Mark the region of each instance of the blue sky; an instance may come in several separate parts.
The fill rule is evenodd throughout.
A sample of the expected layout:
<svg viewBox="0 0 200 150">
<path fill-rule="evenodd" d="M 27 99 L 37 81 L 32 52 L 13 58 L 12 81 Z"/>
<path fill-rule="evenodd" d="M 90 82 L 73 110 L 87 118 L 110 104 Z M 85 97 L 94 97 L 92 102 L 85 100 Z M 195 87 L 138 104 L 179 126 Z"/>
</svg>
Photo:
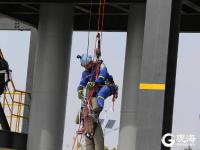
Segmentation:
<svg viewBox="0 0 200 150">
<path fill-rule="evenodd" d="M 200 94 L 199 90 L 200 90 L 199 82 L 200 72 L 199 66 L 200 62 L 200 50 L 199 52 L 200 44 L 200 34 L 180 34 L 177 72 L 175 102 L 174 107 L 173 132 L 175 134 L 195 134 L 197 138 L 200 138 L 200 122 L 199 118 Z M 102 57 L 110 72 L 114 76 L 115 82 L 120 86 L 120 94 L 118 99 L 115 104 L 115 112 L 111 112 L 110 109 L 112 104 L 110 98 L 106 102 L 104 111 L 100 117 L 107 119 L 116 119 L 117 121 L 114 127 L 115 131 L 107 130 L 105 138 L 106 144 L 112 147 L 117 145 L 118 132 L 120 111 L 121 97 L 121 90 L 122 84 L 125 49 L 126 41 L 126 33 L 103 33 Z M 75 131 L 77 127 L 74 123 L 74 117 L 79 109 L 80 105 L 80 102 L 77 97 L 76 90 L 83 68 L 80 67 L 79 62 L 76 58 L 76 55 L 86 52 L 87 42 L 87 32 L 74 32 L 73 37 L 69 79 L 67 109 L 64 139 L 63 150 L 68 150 L 67 147 L 68 144 L 70 149 L 72 142 L 72 138 L 75 134 Z M 0 47 L 3 51 L 7 60 L 9 61 L 10 66 L 13 71 L 13 79 L 18 89 L 25 89 L 26 77 L 27 71 L 30 36 L 30 32 L 24 31 L 0 31 Z M 90 47 L 89 51 L 92 55 L 94 46 L 95 33 L 91 33 L 90 38 Z M 200 144 L 198 139 L 194 148 L 194 150 L 199 150 Z M 181 150 L 184 148 L 176 145 L 172 150 Z M 112 137 L 116 137 L 114 141 Z M 105 113 L 106 110 L 110 113 Z"/>
</svg>

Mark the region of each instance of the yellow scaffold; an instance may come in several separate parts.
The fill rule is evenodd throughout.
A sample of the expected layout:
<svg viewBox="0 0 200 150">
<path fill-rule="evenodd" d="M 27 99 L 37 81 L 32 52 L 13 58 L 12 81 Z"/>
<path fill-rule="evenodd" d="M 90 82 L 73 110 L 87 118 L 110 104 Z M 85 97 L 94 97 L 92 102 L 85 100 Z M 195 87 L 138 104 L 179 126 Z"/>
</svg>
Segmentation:
<svg viewBox="0 0 200 150">
<path fill-rule="evenodd" d="M 4 92 L 2 95 L 1 100 L 0 100 L 5 114 L 10 127 L 11 131 L 20 133 L 21 131 L 22 133 L 22 125 L 23 121 L 29 121 L 29 117 L 28 116 L 24 116 L 24 111 L 25 109 L 29 111 L 30 109 L 30 103 L 31 95 L 30 93 L 25 91 L 17 90 L 12 79 L 8 82 L 8 84 Z M 2 52 L 0 48 L 0 55 L 3 59 L 4 57 Z M 26 102 L 25 100 L 26 98 Z"/>
</svg>

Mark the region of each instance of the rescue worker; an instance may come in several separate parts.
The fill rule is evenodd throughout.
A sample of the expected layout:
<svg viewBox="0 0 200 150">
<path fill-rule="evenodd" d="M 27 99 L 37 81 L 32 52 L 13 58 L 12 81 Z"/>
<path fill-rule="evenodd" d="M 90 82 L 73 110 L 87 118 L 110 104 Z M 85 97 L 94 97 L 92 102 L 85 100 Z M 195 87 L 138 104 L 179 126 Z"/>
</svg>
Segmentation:
<svg viewBox="0 0 200 150">
<path fill-rule="evenodd" d="M 86 88 L 90 90 L 96 86 L 98 87 L 96 91 L 93 96 L 96 97 L 97 97 L 98 111 L 101 112 L 103 108 L 104 104 L 104 100 L 108 97 L 114 94 L 117 96 L 117 87 L 114 82 L 113 78 L 108 72 L 107 68 L 103 62 L 101 62 L 100 66 L 99 75 L 97 79 L 96 78 L 96 71 L 97 63 L 94 62 L 91 55 L 84 54 L 80 57 L 81 67 L 82 65 L 85 69 L 85 71 L 83 71 L 82 76 L 80 83 L 78 87 L 78 96 L 80 99 L 83 98 L 83 89 Z"/>
<path fill-rule="evenodd" d="M 0 96 L 2 95 L 7 85 L 10 80 L 9 66 L 7 61 L 1 56 L 0 57 Z"/>
<path fill-rule="evenodd" d="M 83 54 L 77 58 L 81 58 L 80 59 L 81 66 L 85 68 L 85 69 L 82 73 L 82 75 L 80 83 L 77 90 L 79 99 L 83 99 L 84 97 L 83 91 L 86 87 L 86 90 L 90 91 L 94 89 L 95 87 L 95 90 L 92 96 L 93 97 L 95 97 L 92 102 L 94 114 L 97 118 L 96 119 L 98 120 L 98 117 L 104 106 L 104 100 L 108 97 L 114 94 L 117 98 L 117 92 L 118 88 L 115 84 L 113 78 L 108 72 L 107 68 L 103 62 L 101 61 L 97 62 L 93 61 L 92 56 L 87 54 Z M 94 128 L 93 129 L 94 134 L 88 133 L 86 135 L 86 149 L 89 150 L 103 150 L 104 148 L 104 143 L 103 132 L 100 123 L 97 121 L 94 121 L 93 124 Z M 99 74 L 97 77 L 97 70 L 99 70 Z"/>
</svg>

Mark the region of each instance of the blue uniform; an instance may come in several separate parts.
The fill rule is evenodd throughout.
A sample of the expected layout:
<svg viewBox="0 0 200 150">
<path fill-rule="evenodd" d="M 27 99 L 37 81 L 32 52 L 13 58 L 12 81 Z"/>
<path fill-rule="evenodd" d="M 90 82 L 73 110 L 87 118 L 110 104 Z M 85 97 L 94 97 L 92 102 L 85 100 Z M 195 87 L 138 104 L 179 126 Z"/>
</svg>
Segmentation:
<svg viewBox="0 0 200 150">
<path fill-rule="evenodd" d="M 116 90 L 115 90 L 113 86 L 108 86 L 107 83 L 113 84 L 114 85 L 113 77 L 108 73 L 106 66 L 102 63 L 100 67 L 100 70 L 98 78 L 96 78 L 96 67 L 94 66 L 90 71 L 88 70 L 83 71 L 82 76 L 80 83 L 78 87 L 78 90 L 81 90 L 86 87 L 87 83 L 90 82 L 95 82 L 96 85 L 101 85 L 95 92 L 93 96 L 97 97 L 97 103 L 100 110 L 100 112 L 103 108 L 104 104 L 104 100 L 111 95 L 114 94 Z"/>
</svg>

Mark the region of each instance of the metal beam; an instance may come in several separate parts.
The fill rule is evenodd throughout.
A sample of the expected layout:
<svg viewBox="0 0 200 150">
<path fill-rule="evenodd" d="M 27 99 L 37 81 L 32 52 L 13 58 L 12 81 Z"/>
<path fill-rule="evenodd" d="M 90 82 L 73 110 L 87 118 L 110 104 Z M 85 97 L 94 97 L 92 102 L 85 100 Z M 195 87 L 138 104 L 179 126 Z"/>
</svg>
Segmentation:
<svg viewBox="0 0 200 150">
<path fill-rule="evenodd" d="M 21 3 L 23 4 L 19 4 L 34 11 L 38 12 L 40 10 L 34 7 L 29 5 L 29 4 Z"/>
<path fill-rule="evenodd" d="M 12 19 L 17 20 L 27 25 L 29 25 L 33 27 L 36 27 L 37 28 L 39 17 L 39 15 L 21 15 L 13 14 L 8 12 L 2 11 L 0 11 L 0 13 L 4 15 L 4 16 L 8 16 L 7 17 Z"/>
<path fill-rule="evenodd" d="M 126 13 L 130 12 L 129 11 L 129 9 L 127 9 L 117 4 L 107 4 L 122 11 Z"/>
<path fill-rule="evenodd" d="M 181 14 L 183 15 L 187 15 L 188 13 L 183 10 L 181 10 Z"/>
<path fill-rule="evenodd" d="M 106 2 L 106 5 L 116 4 L 117 5 L 128 5 L 133 2 Z M 80 5 L 89 5 L 92 3 L 86 3 L 88 2 L 82 3 L 83 2 L 79 3 L 75 3 L 75 4 Z M 95 3 L 93 1 L 92 5 L 99 5 L 99 2 Z M 139 3 L 137 2 L 133 1 L 135 2 L 133 3 Z M 142 3 L 143 3 L 143 2 L 142 1 Z"/>
<path fill-rule="evenodd" d="M 77 5 L 75 5 L 74 8 L 78 9 L 88 14 L 90 14 L 90 10 L 87 9 L 79 6 Z M 91 13 L 92 13 L 92 12 L 91 11 Z"/>
<path fill-rule="evenodd" d="M 9 14 L 20 15 L 39 15 L 39 12 L 12 12 Z M 126 16 L 129 14 L 125 13 L 106 13 L 103 15 L 108 16 Z M 88 13 L 76 12 L 78 13 L 74 13 L 74 15 L 79 16 L 88 16 Z M 93 16 L 98 16 L 98 13 L 92 13 L 94 14 L 90 14 Z"/>
<path fill-rule="evenodd" d="M 200 32 L 200 15 L 182 15 L 181 18 L 181 32 L 187 32 L 185 33 L 191 32 L 189 33 L 193 32 L 198 33 Z"/>
<path fill-rule="evenodd" d="M 0 3 L 1 4 L 19 4 L 23 3 L 28 4 L 36 4 L 47 3 L 51 2 L 62 3 L 68 3 L 83 4 L 90 4 L 91 2 L 91 0 L 66 0 L 68 1 L 64 0 L 28 0 L 30 1 L 24 0 L 2 0 Z M 118 4 L 122 4 L 120 5 L 133 3 L 140 2 L 144 2 L 147 0 L 113 0 L 115 1 L 111 0 L 107 0 L 106 3 L 107 4 L 111 3 Z M 93 0 L 93 4 L 99 4 L 99 0 Z"/>
<path fill-rule="evenodd" d="M 51 2 L 62 3 L 85 3 L 90 4 L 91 2 L 91 0 L 67 0 L 68 1 L 64 0 L 28 0 L 30 1 L 24 0 L 3 0 L 5 1 L 1 1 L 0 3 L 13 4 L 17 4 L 21 3 L 32 4 L 47 3 Z M 135 2 L 134 0 L 116 0 L 113 2 L 113 0 L 107 0 L 107 3 L 126 3 Z M 99 0 L 93 0 L 93 3 L 99 4 Z M 139 1 L 144 1 L 142 0 L 136 0 Z"/>
<path fill-rule="evenodd" d="M 108 16 L 128 16 L 128 14 L 126 13 L 106 13 L 103 15 Z M 74 15 L 81 16 L 88 16 L 88 14 L 82 13 L 74 13 Z M 94 13 L 90 15 L 94 16 L 98 16 L 100 14 L 96 13 Z"/>
<path fill-rule="evenodd" d="M 39 12 L 26 12 L 20 11 L 18 12 L 10 12 L 10 14 L 21 15 L 39 15 Z"/>
<path fill-rule="evenodd" d="M 199 6 L 192 2 L 188 0 L 183 0 L 183 4 L 187 5 L 188 6 L 198 12 L 200 12 L 200 6 Z"/>
<path fill-rule="evenodd" d="M 117 16 L 115 15 L 111 16 L 105 15 L 104 22 L 104 31 L 117 32 L 126 32 L 127 30 L 127 26 L 128 16 L 126 15 L 121 15 Z M 88 30 L 88 26 L 89 18 L 87 15 L 75 15 L 74 18 L 74 28 L 72 28 L 76 31 L 86 31 Z M 91 31 L 96 31 L 97 29 L 98 17 L 94 15 L 92 15 L 91 18 Z"/>
</svg>

